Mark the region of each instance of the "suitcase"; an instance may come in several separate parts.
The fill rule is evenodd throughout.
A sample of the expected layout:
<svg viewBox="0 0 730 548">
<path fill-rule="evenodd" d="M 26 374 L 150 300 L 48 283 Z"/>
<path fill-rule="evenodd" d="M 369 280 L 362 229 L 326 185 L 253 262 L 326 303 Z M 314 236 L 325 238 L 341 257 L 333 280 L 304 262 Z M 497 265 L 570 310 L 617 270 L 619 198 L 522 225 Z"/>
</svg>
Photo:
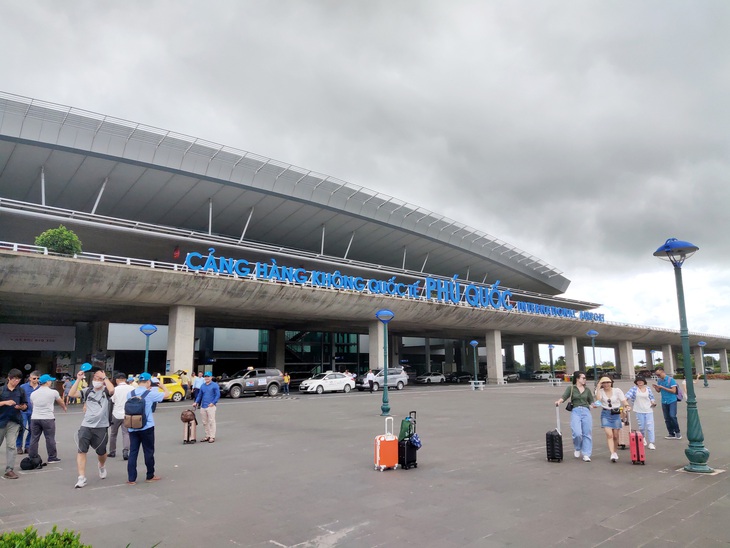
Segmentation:
<svg viewBox="0 0 730 548">
<path fill-rule="evenodd" d="M 628 417 L 624 419 L 624 415 L 622 413 L 622 427 L 619 433 L 619 439 L 618 444 L 621 449 L 626 449 L 630 444 L 630 434 L 631 432 L 630 421 Z"/>
<path fill-rule="evenodd" d="M 411 444 L 411 437 L 416 431 L 416 411 L 411 411 L 408 417 L 402 421 L 401 425 L 400 438 L 398 446 L 398 464 L 404 469 L 417 468 L 417 447 Z"/>
<path fill-rule="evenodd" d="M 183 423 L 183 444 L 192 444 L 197 442 L 196 429 L 197 431 L 197 417 L 194 417 L 192 421 L 186 422 Z"/>
<path fill-rule="evenodd" d="M 645 465 L 645 451 L 643 434 L 639 430 L 630 431 L 630 447 L 632 464 L 638 464 Z M 630 426 L 630 420 L 629 422 L 629 428 Z"/>
<path fill-rule="evenodd" d="M 382 471 L 389 467 L 394 469 L 398 467 L 398 439 L 393 433 L 393 417 L 386 417 L 385 422 L 385 433 L 375 437 L 374 446 L 374 465 L 376 470 Z"/>
<path fill-rule="evenodd" d="M 562 435 L 560 429 L 560 417 L 559 415 L 560 407 L 556 405 L 556 429 L 546 432 L 546 444 L 547 460 L 550 462 L 561 462 L 563 459 L 563 452 Z"/>
</svg>

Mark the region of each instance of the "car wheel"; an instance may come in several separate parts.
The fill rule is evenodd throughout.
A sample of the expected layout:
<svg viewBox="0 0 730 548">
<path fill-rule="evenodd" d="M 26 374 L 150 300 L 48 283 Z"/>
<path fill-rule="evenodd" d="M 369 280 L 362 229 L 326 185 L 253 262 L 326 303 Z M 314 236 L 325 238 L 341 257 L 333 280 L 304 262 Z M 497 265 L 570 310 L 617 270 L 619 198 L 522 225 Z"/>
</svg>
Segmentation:
<svg viewBox="0 0 730 548">
<path fill-rule="evenodd" d="M 277 384 L 273 383 L 268 387 L 267 392 L 269 396 L 276 396 L 279 392 L 279 387 Z"/>
<path fill-rule="evenodd" d="M 349 393 L 351 390 L 351 386 L 348 384 L 346 384 L 343 389 L 344 394 L 345 393 Z"/>
<path fill-rule="evenodd" d="M 460 377 L 457 377 L 456 379 L 456 383 L 460 383 L 461 381 Z"/>
<path fill-rule="evenodd" d="M 318 385 L 320 386 L 317 386 L 316 391 L 317 394 L 323 394 L 324 390 L 323 386 L 322 385 Z"/>
<path fill-rule="evenodd" d="M 426 383 L 428 384 L 432 383 L 431 382 L 430 378 L 426 380 Z"/>
<path fill-rule="evenodd" d="M 231 387 L 229 392 L 230 396 L 232 399 L 236 399 L 240 397 L 241 395 L 242 390 L 240 386 L 235 386 Z"/>
<path fill-rule="evenodd" d="M 179 392 L 177 392 L 173 394 L 172 399 L 173 402 L 178 402 L 182 401 L 183 397 L 183 394 Z"/>
<path fill-rule="evenodd" d="M 378 383 L 374 383 L 373 386 L 373 391 L 378 391 L 379 389 L 379 385 Z"/>
<path fill-rule="evenodd" d="M 401 381 L 399 381 L 396 386 L 397 390 L 402 390 L 404 387 L 404 383 Z"/>
</svg>

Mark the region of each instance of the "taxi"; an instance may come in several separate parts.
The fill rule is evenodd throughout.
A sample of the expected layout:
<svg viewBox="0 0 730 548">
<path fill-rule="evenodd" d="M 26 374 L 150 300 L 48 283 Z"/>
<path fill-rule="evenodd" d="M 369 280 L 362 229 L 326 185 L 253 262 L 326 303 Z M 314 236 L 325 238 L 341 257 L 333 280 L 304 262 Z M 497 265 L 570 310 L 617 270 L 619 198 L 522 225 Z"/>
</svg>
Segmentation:
<svg viewBox="0 0 730 548">
<path fill-rule="evenodd" d="M 167 401 L 179 402 L 184 399 L 185 393 L 178 375 L 163 375 L 156 378 L 160 379 L 160 381 L 167 389 L 170 395 L 164 400 Z M 163 391 L 162 388 L 158 388 L 159 391 Z"/>
</svg>

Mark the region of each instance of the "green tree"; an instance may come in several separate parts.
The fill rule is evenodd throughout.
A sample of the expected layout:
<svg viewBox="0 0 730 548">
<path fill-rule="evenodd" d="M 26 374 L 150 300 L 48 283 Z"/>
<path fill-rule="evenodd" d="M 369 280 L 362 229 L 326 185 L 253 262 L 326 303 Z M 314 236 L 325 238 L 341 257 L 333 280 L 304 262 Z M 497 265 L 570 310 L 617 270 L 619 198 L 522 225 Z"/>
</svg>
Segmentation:
<svg viewBox="0 0 730 548">
<path fill-rule="evenodd" d="M 35 240 L 35 245 L 45 247 L 50 251 L 66 255 L 72 255 L 81 253 L 82 248 L 82 244 L 77 235 L 72 231 L 68 229 L 62 224 L 57 228 L 48 230 L 39 235 Z"/>
</svg>

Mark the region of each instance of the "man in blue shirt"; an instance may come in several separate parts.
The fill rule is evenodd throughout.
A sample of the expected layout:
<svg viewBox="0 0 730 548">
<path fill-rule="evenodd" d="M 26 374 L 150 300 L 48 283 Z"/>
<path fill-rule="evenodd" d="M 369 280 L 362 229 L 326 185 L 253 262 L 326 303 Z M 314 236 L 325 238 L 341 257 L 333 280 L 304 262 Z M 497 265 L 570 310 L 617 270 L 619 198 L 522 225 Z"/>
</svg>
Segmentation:
<svg viewBox="0 0 730 548">
<path fill-rule="evenodd" d="M 212 373 L 208 371 L 203 375 L 204 382 L 199 389 L 193 408 L 197 406 L 201 409 L 201 414 L 205 431 L 206 437 L 200 441 L 214 443 L 216 434 L 216 422 L 215 418 L 216 410 L 216 405 L 220 398 L 220 392 L 219 385 L 212 381 Z"/>
<path fill-rule="evenodd" d="M 675 380 L 671 377 L 666 375 L 663 367 L 657 367 L 654 372 L 659 378 L 658 382 L 652 385 L 656 392 L 661 393 L 662 408 L 666 426 L 669 434 L 664 439 L 673 440 L 678 440 L 682 438 L 677 417 L 677 396 L 678 386 Z"/>
<path fill-rule="evenodd" d="M 166 397 L 170 395 L 164 383 L 152 384 L 152 376 L 146 372 L 139 375 L 138 387 L 128 393 L 127 399 L 137 396 L 141 396 L 146 393 L 144 397 L 146 422 L 142 428 L 129 428 L 130 444 L 128 466 L 128 479 L 127 484 L 132 485 L 136 484 L 137 476 L 137 460 L 141 444 L 144 454 L 144 459 L 147 471 L 145 482 L 152 482 L 162 479 L 155 474 L 154 443 L 155 439 L 154 420 L 152 409 L 153 403 L 162 401 Z M 158 387 L 162 388 L 163 392 L 158 391 Z"/>
<path fill-rule="evenodd" d="M 14 471 L 15 458 L 16 452 L 13 446 L 20 430 L 22 421 L 21 412 L 27 410 L 27 403 L 24 391 L 19 387 L 22 376 L 20 369 L 12 369 L 8 372 L 6 385 L 1 388 L 0 393 L 0 447 L 5 441 L 7 458 L 4 479 L 18 479 L 18 475 Z"/>
<path fill-rule="evenodd" d="M 21 412 L 22 421 L 22 427 L 19 432 L 16 442 L 16 448 L 18 454 L 28 453 L 31 439 L 30 422 L 30 418 L 32 414 L 32 405 L 30 395 L 40 387 L 39 379 L 40 375 L 39 371 L 35 370 L 30 373 L 28 382 L 21 385 L 21 389 L 25 392 L 26 401 L 28 402 L 28 406 L 27 410 Z M 23 444 L 23 438 L 25 434 L 25 444 Z"/>
<path fill-rule="evenodd" d="M 192 399 L 195 403 L 200 387 L 204 384 L 203 371 L 199 371 L 196 377 L 193 378 L 192 387 L 193 391 L 192 395 Z"/>
</svg>

